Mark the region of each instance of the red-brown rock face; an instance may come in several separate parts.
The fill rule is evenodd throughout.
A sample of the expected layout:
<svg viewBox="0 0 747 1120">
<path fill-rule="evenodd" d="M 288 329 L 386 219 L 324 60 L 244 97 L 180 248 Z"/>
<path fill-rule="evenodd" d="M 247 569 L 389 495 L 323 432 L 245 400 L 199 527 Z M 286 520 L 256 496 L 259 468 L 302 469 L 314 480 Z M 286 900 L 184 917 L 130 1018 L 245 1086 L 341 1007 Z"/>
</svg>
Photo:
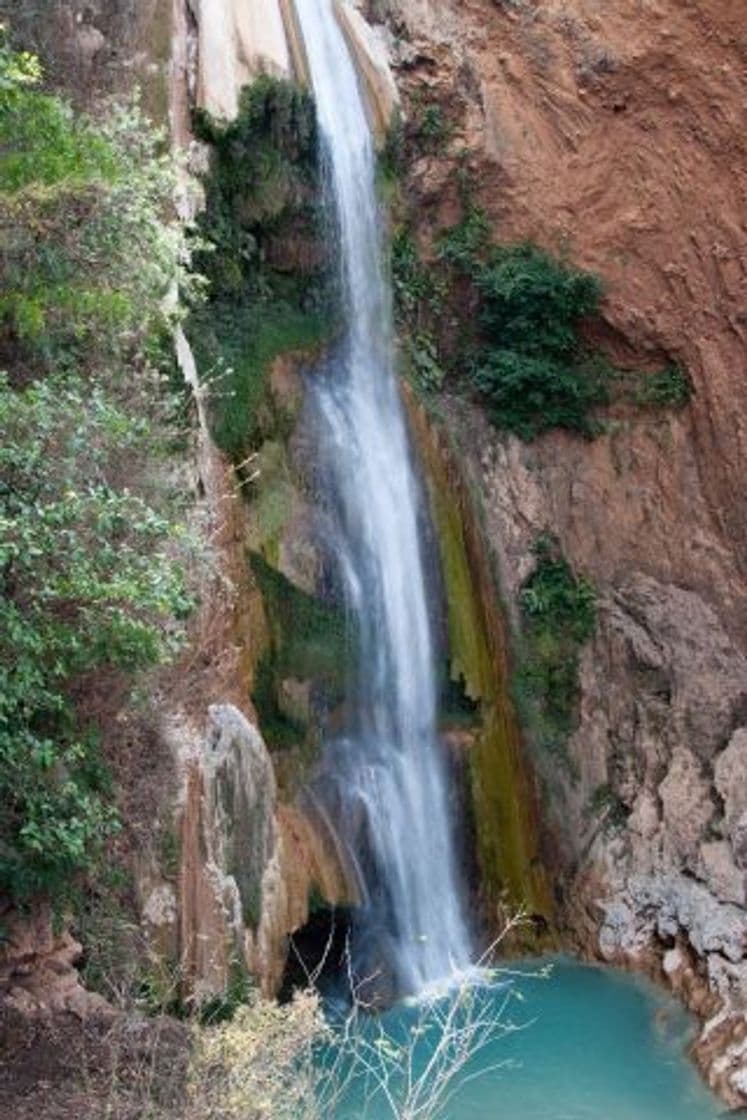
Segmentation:
<svg viewBox="0 0 747 1120">
<path fill-rule="evenodd" d="M 590 576 L 600 593 L 597 635 L 582 657 L 580 724 L 568 747 L 576 777 L 548 759 L 536 760 L 554 792 L 545 807 L 548 828 L 561 845 L 568 932 L 588 951 L 658 969 L 665 949 L 670 961 L 663 974 L 705 1017 L 721 1006 L 723 1015 L 706 1026 L 698 1054 L 711 1080 L 731 1102 L 744 1101 L 747 1079 L 739 1048 L 747 1004 L 747 913 L 745 906 L 747 799 L 742 773 L 747 702 L 747 596 L 745 584 L 747 425 L 747 209 L 747 141 L 747 46 L 743 11 L 730 0 L 618 0 L 602 5 L 594 0 L 464 0 L 460 3 L 398 0 L 387 5 L 406 106 L 438 102 L 452 129 L 444 151 L 418 159 L 408 181 L 421 245 L 460 214 L 456 154 L 464 149 L 474 199 L 490 215 L 496 241 L 531 240 L 600 275 L 607 290 L 595 339 L 615 360 L 645 369 L 670 359 L 685 367 L 696 391 L 683 412 L 612 407 L 606 432 L 592 443 L 557 431 L 528 444 L 496 433 L 474 408 L 456 400 L 446 404 L 447 420 L 480 503 L 510 620 L 517 623 L 517 592 L 533 565 L 532 543 L 543 530 L 556 533 L 572 566 Z M 674 946 L 696 979 L 681 984 Z"/>
</svg>

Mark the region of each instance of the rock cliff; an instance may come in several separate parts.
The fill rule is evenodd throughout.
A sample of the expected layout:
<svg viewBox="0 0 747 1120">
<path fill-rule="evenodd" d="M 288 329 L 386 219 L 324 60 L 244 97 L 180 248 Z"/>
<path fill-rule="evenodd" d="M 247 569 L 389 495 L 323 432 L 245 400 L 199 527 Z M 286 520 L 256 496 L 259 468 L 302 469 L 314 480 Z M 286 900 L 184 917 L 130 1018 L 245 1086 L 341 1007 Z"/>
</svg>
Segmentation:
<svg viewBox="0 0 747 1120">
<path fill-rule="evenodd" d="M 653 970 L 666 978 L 707 1019 L 697 1051 L 710 1080 L 733 1103 L 744 1102 L 747 915 L 745 908 L 745 725 L 747 714 L 744 467 L 746 446 L 744 205 L 747 165 L 743 127 L 747 49 L 735 6 L 726 0 L 699 3 L 617 1 L 603 10 L 588 0 L 434 3 L 423 0 L 396 0 L 376 8 L 388 21 L 406 112 L 435 104 L 450 127 L 442 151 L 423 153 L 410 167 L 406 189 L 414 196 L 418 240 L 427 253 L 436 232 L 457 219 L 465 172 L 475 201 L 489 214 L 495 241 L 531 240 L 599 274 L 608 292 L 593 336 L 613 360 L 649 369 L 657 359 L 679 361 L 693 382 L 694 396 L 679 414 L 612 406 L 602 435 L 593 442 L 554 432 L 527 444 L 496 433 L 473 407 L 457 399 L 445 402 L 445 423 L 478 502 L 511 627 L 519 629 L 518 593 L 533 564 L 532 543 L 543 532 L 555 533 L 573 567 L 590 577 L 600 594 L 596 635 L 582 657 L 580 711 L 565 763 L 534 757 L 545 787 L 544 824 L 557 842 L 561 908 L 567 935 L 587 952 Z"/>
<path fill-rule="evenodd" d="M 747 56 L 742 13 L 732 0 L 535 0 L 373 0 L 341 9 L 382 137 L 400 105 L 409 117 L 435 104 L 448 125 L 441 146 L 415 155 L 405 180 L 420 246 L 427 255 L 437 231 L 458 219 L 465 180 L 500 241 L 530 239 L 601 276 L 607 293 L 593 337 L 612 359 L 646 368 L 674 360 L 686 370 L 695 391 L 687 408 L 677 413 L 615 404 L 594 442 L 555 431 L 528 444 L 495 432 L 476 406 L 444 395 L 439 420 L 490 554 L 512 638 L 520 632 L 519 592 L 534 564 L 532 546 L 540 533 L 554 533 L 571 565 L 594 581 L 599 603 L 596 633 L 581 655 L 579 716 L 564 759 L 532 756 L 543 796 L 543 827 L 563 934 L 581 951 L 655 972 L 701 1014 L 704 1028 L 695 1050 L 710 1080 L 732 1104 L 747 1103 L 747 909 L 747 638 L 745 460 L 747 437 L 745 236 Z M 286 934 L 304 922 L 312 886 L 333 903 L 346 896 L 345 871 L 316 825 L 290 804 L 287 756 L 273 767 L 248 699 L 269 623 L 244 562 L 245 547 L 261 547 L 261 501 L 272 510 L 287 468 L 285 452 L 268 441 L 259 452 L 264 474 L 253 519 L 243 507 L 229 466 L 204 437 L 198 476 L 190 479 L 217 559 L 186 659 L 163 687 L 164 724 L 157 748 L 173 758 L 178 789 L 179 873 L 168 878 L 154 860 L 141 860 L 139 886 L 144 917 L 162 953 L 184 957 L 190 994 L 212 994 L 224 987 L 237 957 L 259 973 L 268 991 L 278 986 Z M 235 116 L 241 84 L 261 71 L 304 78 L 304 64 L 289 0 L 238 4 L 216 0 L 162 3 L 122 43 L 124 21 L 91 4 L 75 24 L 69 5 L 55 3 L 49 33 L 74 60 L 75 81 L 83 91 L 96 79 L 107 88 L 158 53 L 158 79 L 148 97 L 171 117 L 176 141 L 188 145 L 190 100 L 227 119 Z M 71 937 L 56 939 L 42 915 L 32 939 L 21 929 L 4 955 L 0 985 L 21 1006 L 42 1005 L 33 975 L 62 975 L 59 1007 L 84 1006 L 73 965 L 78 949 Z M 308 591 L 310 560 L 280 526 L 276 541 L 284 574 Z M 302 683 L 282 681 L 293 710 L 309 706 Z M 169 54 L 172 79 L 169 99 L 158 95 Z M 286 487 L 287 515 L 303 517 Z M 384 45 L 398 80 L 390 79 Z"/>
</svg>

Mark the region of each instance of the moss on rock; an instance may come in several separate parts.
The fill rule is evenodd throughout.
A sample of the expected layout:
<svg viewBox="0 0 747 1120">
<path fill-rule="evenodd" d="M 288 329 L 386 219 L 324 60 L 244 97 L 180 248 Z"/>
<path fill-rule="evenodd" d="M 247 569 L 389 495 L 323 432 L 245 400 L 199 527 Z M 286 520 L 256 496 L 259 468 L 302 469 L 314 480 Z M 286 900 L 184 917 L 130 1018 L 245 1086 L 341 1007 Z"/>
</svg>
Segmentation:
<svg viewBox="0 0 747 1120">
<path fill-rule="evenodd" d="M 443 447 L 421 408 L 411 407 L 411 415 L 425 471 L 438 541 L 446 597 L 451 677 L 456 681 L 463 681 L 465 694 L 477 705 L 475 737 L 469 753 L 469 773 L 481 883 L 492 920 L 521 909 L 549 920 L 552 908 L 549 889 L 540 857 L 533 782 L 522 752 L 520 732 L 509 690 L 508 658 L 502 614 L 492 576 L 466 488 L 447 449 Z"/>
</svg>

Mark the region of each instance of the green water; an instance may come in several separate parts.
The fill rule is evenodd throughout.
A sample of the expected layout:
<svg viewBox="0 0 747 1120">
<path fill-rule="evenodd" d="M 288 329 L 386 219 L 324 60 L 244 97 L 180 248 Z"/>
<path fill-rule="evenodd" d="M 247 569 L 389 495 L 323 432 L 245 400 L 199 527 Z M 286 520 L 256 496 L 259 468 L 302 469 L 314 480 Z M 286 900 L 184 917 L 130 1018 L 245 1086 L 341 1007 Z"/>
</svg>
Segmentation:
<svg viewBox="0 0 747 1120">
<path fill-rule="evenodd" d="M 470 1014 L 491 1015 L 504 1008 L 500 1018 L 518 1028 L 493 1039 L 461 1072 L 453 1095 L 441 1115 L 446 1120 L 713 1120 L 725 1109 L 704 1086 L 685 1055 L 693 1024 L 679 1006 L 648 983 L 611 970 L 559 960 L 546 979 L 521 976 L 512 980 L 514 995 L 506 1002 L 506 988 L 481 989 Z M 393 1047 L 391 1054 L 405 1055 L 404 1039 L 415 1039 L 415 1079 L 422 1073 L 442 1033 L 434 1020 L 448 1013 L 448 997 L 425 1013 L 421 1007 L 398 1007 L 384 1017 L 387 1043 L 373 1041 L 371 1053 L 375 1055 L 384 1045 Z M 371 1099 L 372 1079 L 361 1078 L 336 1114 L 336 1120 L 383 1120 L 396 1116 L 379 1091 Z M 395 1094 L 403 1092 L 396 1067 L 402 1065 L 400 1058 L 382 1063 L 393 1073 Z M 458 1015 L 453 1022 L 458 1029 L 464 1026 Z"/>
</svg>

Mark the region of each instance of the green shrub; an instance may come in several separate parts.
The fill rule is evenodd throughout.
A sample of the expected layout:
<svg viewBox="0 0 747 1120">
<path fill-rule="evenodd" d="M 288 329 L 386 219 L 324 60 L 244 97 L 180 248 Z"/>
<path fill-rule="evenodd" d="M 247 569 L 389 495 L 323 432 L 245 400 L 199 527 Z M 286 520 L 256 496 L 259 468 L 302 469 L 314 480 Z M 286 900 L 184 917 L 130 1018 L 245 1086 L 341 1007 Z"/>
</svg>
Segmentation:
<svg viewBox="0 0 747 1120">
<path fill-rule="evenodd" d="M 183 234 L 172 208 L 175 178 L 169 157 L 159 154 L 163 138 L 148 126 L 136 104 L 111 106 L 99 120 L 75 112 L 63 99 L 34 89 L 32 74 L 26 82 L 13 79 L 12 52 L 0 53 L 0 90 L 10 85 L 0 97 L 0 131 L 4 137 L 0 156 L 0 221 L 4 230 L 0 270 L 0 336 L 11 372 L 20 377 L 30 363 L 36 368 L 104 368 L 137 355 L 145 340 L 166 318 L 164 299 L 174 285 L 187 283 Z"/>
<path fill-rule="evenodd" d="M 575 576 L 560 551 L 556 541 L 548 535 L 542 535 L 535 544 L 534 551 L 537 562 L 534 570 L 523 586 L 519 602 L 523 612 L 532 625 L 547 627 L 560 631 L 580 645 L 593 635 L 596 617 L 594 588 L 587 580 Z"/>
<path fill-rule="evenodd" d="M 191 607 L 181 574 L 168 552 L 167 539 L 172 530 L 167 521 L 125 485 L 132 461 L 152 434 L 145 420 L 131 420 L 101 389 L 79 381 L 51 377 L 22 391 L 11 390 L 6 379 L 0 379 L 0 424 L 5 437 L 0 456 L 0 824 L 0 887 L 18 899 L 57 889 L 76 870 L 86 865 L 114 819 L 97 753 L 95 736 L 78 720 L 72 697 L 73 684 L 91 671 L 107 667 L 131 671 L 165 659 L 176 640 L 167 622 Z"/>
<path fill-rule="evenodd" d="M 676 363 L 671 363 L 663 370 L 655 373 L 638 375 L 633 393 L 635 403 L 657 407 L 681 408 L 689 404 L 693 391 L 692 384 L 683 368 Z"/>
<path fill-rule="evenodd" d="M 378 155 L 377 171 L 379 182 L 385 185 L 384 195 L 390 193 L 390 188 L 398 183 L 406 168 L 405 147 L 405 127 L 401 114 L 396 112 L 385 136 L 383 147 Z"/>
<path fill-rule="evenodd" d="M 527 244 L 493 247 L 474 277 L 481 300 L 480 317 L 490 343 L 518 353 L 553 358 L 558 361 L 575 357 L 580 349 L 578 327 L 583 318 L 596 312 L 601 294 L 601 285 L 597 278 L 555 259 L 537 246 Z"/>
<path fill-rule="evenodd" d="M 404 339 L 405 374 L 417 388 L 426 393 L 434 393 L 442 388 L 445 378 L 445 371 L 442 364 L 436 339 L 429 331 L 423 330 L 411 335 L 406 335 Z"/>
<path fill-rule="evenodd" d="M 422 105 L 418 113 L 413 130 L 413 140 L 417 148 L 425 154 L 443 154 L 452 134 L 452 128 L 440 105 L 435 103 Z"/>
<path fill-rule="evenodd" d="M 563 755 L 568 737 L 574 728 L 578 691 L 578 659 L 581 646 L 593 635 L 596 618 L 594 587 L 584 578 L 575 576 L 554 539 L 546 535 L 539 538 L 535 545 L 536 566 L 521 589 L 520 602 L 524 635 L 523 651 L 515 682 L 520 708 L 533 736 L 541 748 Z"/>
<path fill-rule="evenodd" d="M 693 388 L 682 368 L 673 363 L 657 373 L 647 374 L 619 369 L 584 342 L 578 330 L 584 319 L 595 316 L 603 290 L 598 278 L 557 259 L 533 244 L 490 245 L 490 228 L 484 213 L 470 203 L 467 195 L 463 221 L 445 233 L 439 245 L 441 259 L 470 284 L 476 308 L 476 325 L 468 325 L 461 362 L 495 425 L 528 440 L 551 428 L 560 427 L 591 437 L 602 427 L 594 418 L 595 410 L 611 400 L 611 387 L 616 399 L 627 399 L 638 405 L 677 408 L 687 404 Z"/>
<path fill-rule="evenodd" d="M 87 696 L 94 681 L 118 680 L 169 657 L 179 638 L 179 621 L 191 606 L 180 565 L 171 501 L 158 485 L 158 461 L 173 440 L 174 401 L 163 385 L 173 364 L 164 345 L 172 318 L 164 310 L 164 295 L 185 273 L 184 237 L 171 211 L 172 167 L 158 152 L 160 141 L 135 109 L 112 106 L 97 120 L 74 112 L 64 100 L 35 89 L 41 69 L 31 56 L 14 54 L 0 40 L 0 222 L 3 228 L 0 310 L 0 345 L 9 373 L 0 375 L 0 742 L 0 892 L 19 902 L 41 893 L 58 900 L 69 895 L 78 872 L 90 866 L 116 819 L 108 774 L 98 747 L 99 731 L 85 715 Z"/>
<path fill-rule="evenodd" d="M 196 257 L 208 280 L 208 302 L 194 309 L 186 328 L 200 365 L 211 383 L 210 420 L 216 443 L 236 460 L 243 460 L 259 441 L 262 411 L 267 399 L 267 375 L 272 361 L 279 353 L 315 346 L 329 329 L 330 311 L 326 285 L 326 260 L 322 245 L 315 112 L 310 95 L 292 83 L 262 75 L 243 90 L 238 118 L 228 125 L 216 123 L 203 113 L 196 120 L 200 135 L 212 144 L 210 171 L 206 179 L 206 209 L 199 222 L 201 236 L 210 248 Z"/>
<path fill-rule="evenodd" d="M 474 279 L 480 274 L 484 257 L 490 246 L 490 224 L 484 211 L 472 205 L 466 199 L 464 216 L 458 224 L 446 230 L 441 237 L 439 247 L 439 254 L 442 259 Z"/>
<path fill-rule="evenodd" d="M 428 311 L 437 314 L 442 311 L 446 287 L 435 266 L 424 263 L 421 259 L 415 242 L 407 229 L 399 229 L 392 240 L 391 257 L 392 284 L 395 302 L 395 310 L 398 321 L 404 326 L 414 329 L 421 328 L 426 321 Z"/>
<path fill-rule="evenodd" d="M 484 399 L 490 419 L 499 427 L 514 431 L 523 439 L 530 440 L 542 432 L 554 427 L 560 427 L 590 436 L 596 433 L 597 426 L 590 417 L 590 411 L 608 398 L 604 381 L 585 371 L 589 368 L 583 363 L 573 365 L 546 355 L 539 355 L 507 349 L 497 349 L 488 352 L 473 373 L 473 382 Z"/>
<path fill-rule="evenodd" d="M 581 320 L 596 312 L 602 288 L 596 277 L 568 266 L 534 245 L 489 246 L 487 221 L 481 211 L 469 208 L 462 224 L 448 233 L 441 243 L 441 256 L 469 278 L 477 298 L 477 328 L 474 332 L 474 352 L 468 364 L 470 376 L 496 426 L 517 432 L 523 438 L 529 440 L 549 428 L 561 427 L 588 435 L 594 434 L 593 409 L 608 400 L 603 366 L 593 362 L 578 333 Z"/>
</svg>

